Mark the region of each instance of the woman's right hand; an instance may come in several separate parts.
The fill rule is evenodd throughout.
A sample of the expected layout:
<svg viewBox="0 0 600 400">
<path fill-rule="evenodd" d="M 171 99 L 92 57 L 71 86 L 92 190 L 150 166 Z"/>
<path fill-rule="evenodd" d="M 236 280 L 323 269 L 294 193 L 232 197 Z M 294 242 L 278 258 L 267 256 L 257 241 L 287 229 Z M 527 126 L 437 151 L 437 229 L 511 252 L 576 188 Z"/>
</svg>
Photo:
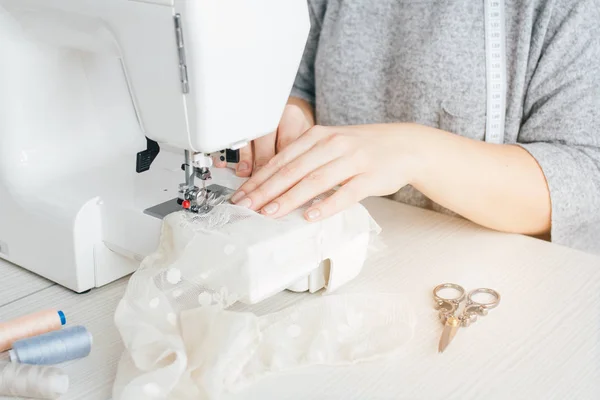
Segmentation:
<svg viewBox="0 0 600 400">
<path fill-rule="evenodd" d="M 236 175 L 240 177 L 249 177 L 269 162 L 269 160 L 308 130 L 315 125 L 313 107 L 304 100 L 297 98 L 291 97 L 288 102 L 285 108 L 279 125 L 277 131 L 257 139 L 240 150 L 240 159 L 236 166 Z M 222 168 L 227 166 L 226 162 L 215 159 L 214 164 L 216 168 Z"/>
</svg>

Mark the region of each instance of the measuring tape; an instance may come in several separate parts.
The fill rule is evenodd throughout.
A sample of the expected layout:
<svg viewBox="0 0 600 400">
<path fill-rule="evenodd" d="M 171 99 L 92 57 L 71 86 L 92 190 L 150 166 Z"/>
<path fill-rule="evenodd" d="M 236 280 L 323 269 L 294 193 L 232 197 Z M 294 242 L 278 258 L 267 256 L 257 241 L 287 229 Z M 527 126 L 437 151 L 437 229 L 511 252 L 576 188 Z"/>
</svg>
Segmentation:
<svg viewBox="0 0 600 400">
<path fill-rule="evenodd" d="M 504 143 L 505 127 L 506 101 L 507 82 L 506 73 L 505 21 L 505 7 L 504 0 L 485 0 L 485 34 L 486 58 L 487 102 L 487 112 L 486 131 L 485 138 L 486 142 L 500 144 Z"/>
</svg>

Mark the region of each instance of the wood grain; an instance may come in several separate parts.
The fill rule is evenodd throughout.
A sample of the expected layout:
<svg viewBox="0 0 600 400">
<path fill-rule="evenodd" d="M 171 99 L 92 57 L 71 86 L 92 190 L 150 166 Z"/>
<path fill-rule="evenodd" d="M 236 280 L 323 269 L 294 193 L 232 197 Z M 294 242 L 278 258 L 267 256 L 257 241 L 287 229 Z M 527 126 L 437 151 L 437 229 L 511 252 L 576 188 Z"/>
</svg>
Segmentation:
<svg viewBox="0 0 600 400">
<path fill-rule="evenodd" d="M 123 350 L 120 338 L 112 320 L 116 307 L 125 290 L 127 278 L 101 288 L 95 289 L 85 294 L 78 294 L 57 285 L 45 289 L 24 298 L 11 303 L 0 308 L 0 313 L 3 319 L 9 319 L 38 310 L 45 307 L 54 307 L 64 310 L 68 325 L 84 325 L 92 334 L 94 338 L 92 353 L 85 359 L 71 361 L 60 365 L 70 376 L 71 386 L 68 394 L 60 399 L 68 399 L 105 400 L 111 397 L 112 384 L 116 371 L 118 360 Z"/>
<path fill-rule="evenodd" d="M 0 259 L 0 306 L 9 303 L 18 299 L 26 297 L 36 292 L 54 285 L 55 284 L 39 276 Z"/>
<path fill-rule="evenodd" d="M 340 293 L 387 292 L 403 294 L 418 320 L 412 341 L 397 354 L 386 359 L 347 367 L 315 367 L 274 375 L 258 382 L 241 394 L 225 396 L 229 399 L 442 399 L 598 399 L 600 395 L 600 258 L 532 238 L 489 231 L 463 220 L 403 205 L 385 199 L 373 198 L 363 202 L 383 229 L 380 239 L 384 247 L 372 254 L 359 278 L 341 289 Z M 31 295 L 21 298 L 14 294 L 2 298 L 12 298 L 11 303 L 0 308 L 1 319 L 10 318 L 48 306 L 55 306 L 64 309 L 71 324 L 85 324 L 95 337 L 93 353 L 88 358 L 68 363 L 64 366 L 72 378 L 72 389 L 64 399 L 109 400 L 112 383 L 123 347 L 112 319 L 115 308 L 125 289 L 127 278 L 107 286 L 79 296 L 58 286 L 44 287 L 40 282 Z M 479 287 L 492 287 L 502 294 L 501 305 L 470 327 L 460 330 L 445 354 L 437 354 L 437 347 L 441 326 L 432 307 L 431 291 L 438 283 L 455 282 L 469 290 Z M 308 295 L 285 292 L 252 307 L 236 306 L 260 314 L 272 312 L 304 299 Z M 0 266 L 9 278 L 2 283 L 7 287 L 26 286 L 25 293 L 34 287 L 30 275 L 13 266 Z"/>
</svg>

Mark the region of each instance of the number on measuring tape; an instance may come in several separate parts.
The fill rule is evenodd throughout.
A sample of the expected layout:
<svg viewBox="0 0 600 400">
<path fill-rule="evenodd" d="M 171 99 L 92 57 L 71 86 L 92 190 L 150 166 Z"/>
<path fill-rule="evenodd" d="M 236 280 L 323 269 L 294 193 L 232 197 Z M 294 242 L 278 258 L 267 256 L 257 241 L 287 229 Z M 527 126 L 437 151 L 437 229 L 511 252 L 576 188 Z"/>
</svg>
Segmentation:
<svg viewBox="0 0 600 400">
<path fill-rule="evenodd" d="M 504 142 L 505 119 L 506 109 L 506 92 L 507 88 L 506 67 L 505 30 L 505 13 L 504 0 L 484 0 L 485 22 L 486 64 L 487 98 L 487 111 L 486 132 L 485 139 L 487 142 L 500 144 Z"/>
</svg>

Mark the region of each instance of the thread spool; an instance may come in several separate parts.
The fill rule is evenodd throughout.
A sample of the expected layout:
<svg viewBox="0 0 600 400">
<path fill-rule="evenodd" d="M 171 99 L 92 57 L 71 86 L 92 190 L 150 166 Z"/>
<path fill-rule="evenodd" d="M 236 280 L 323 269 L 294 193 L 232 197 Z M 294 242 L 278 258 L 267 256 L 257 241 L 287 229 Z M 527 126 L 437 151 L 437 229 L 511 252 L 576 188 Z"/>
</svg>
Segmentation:
<svg viewBox="0 0 600 400">
<path fill-rule="evenodd" d="M 84 326 L 74 326 L 57 331 L 50 332 L 36 337 L 19 340 L 13 344 L 13 348 L 9 352 L 10 360 L 14 362 L 27 364 L 44 365 L 58 364 L 64 362 L 85 357 L 90 354 L 93 339 L 91 334 Z"/>
<path fill-rule="evenodd" d="M 52 331 L 59 330 L 62 326 L 66 324 L 66 318 L 64 312 L 51 309 L 52 310 L 45 310 L 35 313 L 23 316 L 6 322 L 0 323 L 0 352 L 10 349 L 15 341 L 40 335 Z"/>
<path fill-rule="evenodd" d="M 40 399 L 56 399 L 67 392 L 69 387 L 69 379 L 67 374 L 61 370 L 55 367 L 28 365 L 13 363 L 0 363 L 0 396 L 7 396 L 22 397 Z"/>
</svg>

